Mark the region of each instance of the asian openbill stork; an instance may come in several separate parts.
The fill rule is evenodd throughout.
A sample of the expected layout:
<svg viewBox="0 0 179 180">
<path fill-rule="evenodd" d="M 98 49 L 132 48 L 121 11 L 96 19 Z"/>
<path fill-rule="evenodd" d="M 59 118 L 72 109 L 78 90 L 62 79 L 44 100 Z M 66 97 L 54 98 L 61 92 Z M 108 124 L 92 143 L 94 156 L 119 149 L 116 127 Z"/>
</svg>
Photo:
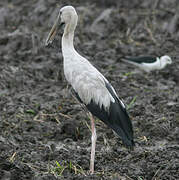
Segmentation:
<svg viewBox="0 0 179 180">
<path fill-rule="evenodd" d="M 74 34 L 78 19 L 78 16 L 74 7 L 70 6 L 66 6 L 61 8 L 58 16 L 48 36 L 46 41 L 46 45 L 52 42 L 58 29 L 64 25 L 64 30 L 62 40 L 62 51 L 64 62 L 64 73 L 67 80 L 72 87 L 75 95 L 79 102 L 83 104 L 88 109 L 89 113 L 89 117 L 91 121 L 92 143 L 91 151 L 90 170 L 91 173 L 94 173 L 94 163 L 96 140 L 97 138 L 93 115 L 103 121 L 106 125 L 114 130 L 120 137 L 125 145 L 132 148 L 134 146 L 133 135 L 133 131 L 132 124 L 128 115 L 124 104 L 120 98 L 117 95 L 114 89 L 105 77 L 86 59 L 79 54 L 75 49 L 73 44 Z"/>
</svg>

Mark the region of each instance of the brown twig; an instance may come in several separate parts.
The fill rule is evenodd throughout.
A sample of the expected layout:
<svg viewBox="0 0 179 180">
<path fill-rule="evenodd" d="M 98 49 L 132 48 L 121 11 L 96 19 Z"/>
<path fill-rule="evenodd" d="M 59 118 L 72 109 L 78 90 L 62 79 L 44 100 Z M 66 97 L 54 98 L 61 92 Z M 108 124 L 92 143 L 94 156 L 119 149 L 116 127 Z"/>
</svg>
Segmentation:
<svg viewBox="0 0 179 180">
<path fill-rule="evenodd" d="M 48 114 L 41 112 L 38 113 L 40 114 L 37 114 L 34 118 L 35 121 L 38 121 L 43 122 L 43 120 L 38 120 L 39 117 L 42 117 L 42 119 L 45 117 L 55 117 L 55 120 L 59 123 L 60 123 L 59 118 L 58 120 L 57 115 L 59 115 L 69 119 L 70 119 L 72 118 L 68 115 L 61 113 Z"/>
<path fill-rule="evenodd" d="M 164 170 L 160 173 L 158 173 L 161 169 L 161 167 L 157 170 L 153 178 L 152 179 L 153 180 L 154 180 L 154 179 L 156 176 L 159 180 L 160 178 L 166 171 L 167 170 L 176 162 L 172 162 L 167 166 L 166 166 Z M 158 176 L 156 175 L 159 174 Z"/>
<path fill-rule="evenodd" d="M 16 152 L 12 153 L 14 154 L 9 158 L 9 160 L 11 163 L 14 162 L 16 154 Z"/>
<path fill-rule="evenodd" d="M 153 9 L 157 9 L 160 3 L 160 0 L 155 0 Z"/>
<path fill-rule="evenodd" d="M 157 170 L 152 178 L 152 180 L 155 180 L 155 178 L 161 169 L 161 167 L 158 169 Z"/>
<path fill-rule="evenodd" d="M 152 41 L 157 45 L 158 45 L 157 41 L 154 37 L 152 32 L 147 23 L 147 21 L 145 21 L 145 28 L 149 35 Z"/>
</svg>

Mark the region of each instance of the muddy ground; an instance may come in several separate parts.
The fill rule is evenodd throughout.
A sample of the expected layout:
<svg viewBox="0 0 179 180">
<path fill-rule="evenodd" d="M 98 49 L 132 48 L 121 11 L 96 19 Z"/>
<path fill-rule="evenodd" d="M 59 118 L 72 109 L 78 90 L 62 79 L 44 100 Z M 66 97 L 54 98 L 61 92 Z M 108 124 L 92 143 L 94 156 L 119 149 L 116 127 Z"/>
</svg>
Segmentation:
<svg viewBox="0 0 179 180">
<path fill-rule="evenodd" d="M 83 0 L 79 1 L 41 0 L 30 0 L 26 1 L 20 0 L 6 1 L 0 1 L 0 126 L 0 180 L 47 180 L 64 179 L 68 180 L 75 179 L 81 180 L 85 179 L 140 180 L 174 180 L 179 179 L 179 149 L 178 145 L 179 139 L 179 18 L 179 0 L 138 0 L 134 1 L 126 0 L 113 1 L 107 0 L 92 1 Z M 122 97 L 127 106 L 134 127 L 136 147 L 133 151 L 127 150 L 116 135 L 100 121 L 96 119 L 96 124 L 98 137 L 96 150 L 95 169 L 95 175 L 89 175 L 89 167 L 91 136 L 89 128 L 90 122 L 78 103 L 73 98 L 63 74 L 63 61 L 61 51 L 61 32 L 50 47 L 45 47 L 44 43 L 60 7 L 68 4 L 74 5 L 79 15 L 79 21 L 75 36 L 75 46 L 78 51 L 95 65 L 107 78 L 115 88 L 120 97 Z M 147 74 L 138 70 L 133 66 L 121 61 L 122 57 L 127 56 L 152 55 L 160 56 L 166 54 L 172 56 L 173 64 L 162 70 Z"/>
</svg>

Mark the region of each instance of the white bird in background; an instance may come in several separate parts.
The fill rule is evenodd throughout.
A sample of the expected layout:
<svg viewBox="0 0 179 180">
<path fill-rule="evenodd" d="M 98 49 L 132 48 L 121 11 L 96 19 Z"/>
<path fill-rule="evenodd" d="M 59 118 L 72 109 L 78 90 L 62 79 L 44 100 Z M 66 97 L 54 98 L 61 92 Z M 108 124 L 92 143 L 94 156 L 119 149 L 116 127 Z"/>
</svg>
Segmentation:
<svg viewBox="0 0 179 180">
<path fill-rule="evenodd" d="M 64 73 L 67 80 L 72 87 L 74 91 L 75 95 L 81 104 L 82 103 L 87 108 L 89 112 L 88 114 L 91 121 L 92 143 L 91 151 L 90 170 L 91 173 L 94 173 L 94 163 L 96 140 L 97 138 L 93 115 L 97 117 L 101 120 L 108 126 L 114 130 L 121 138 L 123 142 L 126 146 L 131 148 L 134 146 L 133 135 L 133 131 L 132 124 L 126 111 L 126 109 L 121 99 L 117 95 L 114 89 L 108 81 L 92 64 L 79 54 L 75 49 L 73 44 L 74 34 L 78 19 L 78 16 L 75 9 L 71 6 L 66 6 L 61 8 L 58 16 L 48 36 L 46 41 L 46 45 L 52 42 L 59 27 L 65 25 L 64 31 L 62 39 L 62 52 L 64 60 Z"/>
<path fill-rule="evenodd" d="M 127 62 L 136 66 L 148 73 L 155 70 L 160 70 L 166 67 L 168 65 L 166 64 L 171 64 L 172 62 L 171 57 L 167 56 L 169 55 L 165 55 L 160 57 L 156 57 L 147 56 L 131 57 L 126 57 L 123 59 L 127 59 L 123 62 Z"/>
</svg>

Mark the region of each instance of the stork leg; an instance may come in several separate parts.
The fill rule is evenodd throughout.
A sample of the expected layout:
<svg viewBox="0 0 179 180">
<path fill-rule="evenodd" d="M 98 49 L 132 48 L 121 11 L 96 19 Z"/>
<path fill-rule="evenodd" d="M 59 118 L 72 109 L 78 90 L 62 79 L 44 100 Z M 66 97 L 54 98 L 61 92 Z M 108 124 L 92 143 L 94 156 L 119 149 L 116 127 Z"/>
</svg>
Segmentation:
<svg viewBox="0 0 179 180">
<path fill-rule="evenodd" d="M 89 113 L 89 117 L 91 121 L 91 130 L 92 134 L 91 139 L 92 143 L 91 148 L 91 152 L 90 167 L 90 173 L 93 174 L 94 172 L 94 166 L 95 152 L 96 142 L 97 138 L 95 126 L 94 119 L 91 113 Z"/>
</svg>

